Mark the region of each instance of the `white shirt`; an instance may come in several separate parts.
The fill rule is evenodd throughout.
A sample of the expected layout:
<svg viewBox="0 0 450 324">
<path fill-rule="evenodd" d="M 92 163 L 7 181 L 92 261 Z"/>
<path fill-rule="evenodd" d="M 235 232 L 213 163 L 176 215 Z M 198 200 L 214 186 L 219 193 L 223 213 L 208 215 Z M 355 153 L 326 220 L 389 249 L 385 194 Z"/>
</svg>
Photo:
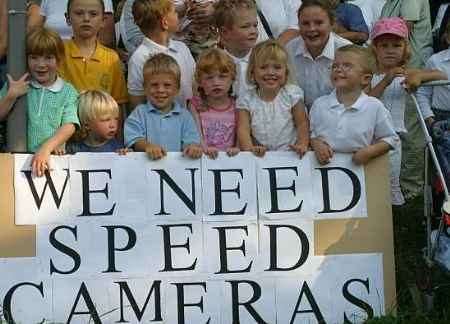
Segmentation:
<svg viewBox="0 0 450 324">
<path fill-rule="evenodd" d="M 144 96 L 143 77 L 143 67 L 148 58 L 153 55 L 160 53 L 168 54 L 176 60 L 180 68 L 181 74 L 181 82 L 180 93 L 178 97 L 183 105 L 186 103 L 186 100 L 192 97 L 192 85 L 195 68 L 195 62 L 189 50 L 185 44 L 179 41 L 174 40 L 170 40 L 168 47 L 158 44 L 149 38 L 145 37 L 140 45 L 130 58 L 128 68 L 128 91 L 130 95 L 137 96 Z"/>
<path fill-rule="evenodd" d="M 372 30 L 374 23 L 380 18 L 382 9 L 386 1 L 387 0 L 350 0 L 348 2 L 358 6 L 361 10 L 365 21 L 369 29 L 369 31 Z"/>
<path fill-rule="evenodd" d="M 41 16 L 45 17 L 45 26 L 55 31 L 59 34 L 62 39 L 68 39 L 72 38 L 72 29 L 67 23 L 65 16 L 67 10 L 67 6 L 68 0 L 42 0 L 40 6 L 41 10 L 40 12 Z M 105 8 L 105 12 L 113 13 L 113 7 L 112 0 L 104 0 Z"/>
<path fill-rule="evenodd" d="M 246 76 L 251 51 L 245 56 L 241 58 L 237 58 L 225 50 L 225 51 L 232 59 L 236 66 L 236 78 L 233 84 L 233 91 L 234 95 L 238 98 L 246 94 L 253 86 L 248 84 Z"/>
<path fill-rule="evenodd" d="M 320 138 L 327 142 L 335 152 L 344 153 L 351 153 L 375 143 L 381 140 L 393 147 L 399 139 L 393 127 L 390 115 L 381 101 L 376 98 L 367 96 L 363 91 L 352 107 L 348 108 L 338 102 L 335 91 L 330 94 L 321 97 L 314 102 L 310 112 L 310 124 L 311 138 Z"/>
<path fill-rule="evenodd" d="M 404 77 L 395 77 L 391 83 L 388 87 L 386 87 L 380 99 L 390 113 L 392 117 L 394 128 L 396 132 L 407 132 L 405 124 L 405 119 L 404 115 L 406 102 L 406 96 L 407 94 L 403 85 Z M 385 76 L 385 74 L 374 74 L 371 83 L 372 88 L 376 86 Z"/>
<path fill-rule="evenodd" d="M 249 111 L 251 122 L 251 133 L 258 143 L 264 145 L 270 150 L 289 150 L 289 144 L 295 144 L 297 138 L 297 134 L 292 113 L 292 109 L 298 102 L 303 100 L 303 93 L 302 89 L 295 85 L 285 85 L 279 92 L 274 100 L 270 102 L 266 102 L 259 97 L 256 88 L 253 88 L 237 101 L 236 108 Z"/>
<path fill-rule="evenodd" d="M 330 93 L 333 89 L 330 78 L 331 70 L 331 66 L 334 60 L 335 52 L 338 48 L 352 43 L 351 42 L 331 32 L 328 41 L 325 47 L 320 55 L 314 59 L 305 46 L 303 39 L 300 36 L 292 40 L 286 45 L 286 49 L 290 57 L 291 61 L 290 67 L 294 69 L 293 73 L 294 79 L 300 87 L 304 90 L 305 96 L 305 104 L 309 109 L 316 98 Z"/>
<path fill-rule="evenodd" d="M 417 91 L 417 98 L 420 108 L 425 119 L 434 115 L 431 108 L 442 110 L 450 111 L 450 85 L 445 86 L 439 86 L 419 87 Z M 425 69 L 437 69 L 443 72 L 450 78 L 450 49 L 447 49 L 431 56 L 426 63 Z"/>
<path fill-rule="evenodd" d="M 298 29 L 298 25 L 297 12 L 299 7 L 301 3 L 301 0 L 280 0 L 276 1 L 270 0 L 256 0 L 259 8 L 268 22 L 273 35 L 276 38 L 284 31 L 289 28 L 293 28 Z"/>
</svg>

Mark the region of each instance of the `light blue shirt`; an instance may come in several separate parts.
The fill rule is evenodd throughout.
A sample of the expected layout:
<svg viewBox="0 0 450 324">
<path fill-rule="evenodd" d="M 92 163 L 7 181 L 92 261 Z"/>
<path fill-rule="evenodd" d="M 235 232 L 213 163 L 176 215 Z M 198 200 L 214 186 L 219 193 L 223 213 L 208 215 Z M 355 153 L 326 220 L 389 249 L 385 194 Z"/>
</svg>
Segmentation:
<svg viewBox="0 0 450 324">
<path fill-rule="evenodd" d="M 124 130 L 125 144 L 127 148 L 133 145 L 139 140 L 145 140 L 150 143 L 159 145 L 169 152 L 178 152 L 188 145 L 193 144 L 200 144 L 200 136 L 194 120 L 190 112 L 185 108 L 174 102 L 173 109 L 164 114 L 150 103 L 138 105 L 125 121 Z"/>
</svg>

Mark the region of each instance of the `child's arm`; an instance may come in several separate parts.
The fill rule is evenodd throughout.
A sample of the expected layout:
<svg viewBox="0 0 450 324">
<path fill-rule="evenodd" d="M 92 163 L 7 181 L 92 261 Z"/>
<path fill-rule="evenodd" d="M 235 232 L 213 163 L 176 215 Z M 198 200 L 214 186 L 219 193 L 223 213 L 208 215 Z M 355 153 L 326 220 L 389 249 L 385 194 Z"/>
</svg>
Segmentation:
<svg viewBox="0 0 450 324">
<path fill-rule="evenodd" d="M 314 138 L 311 138 L 310 143 L 311 141 L 311 146 L 319 163 L 323 165 L 329 163 L 334 154 L 334 152 L 327 142 L 322 139 L 318 137 Z"/>
<path fill-rule="evenodd" d="M 203 150 L 201 144 L 201 138 L 200 133 L 196 125 L 193 117 L 190 112 L 186 112 L 183 127 L 183 131 L 181 141 L 182 143 L 183 155 L 193 159 L 197 159 L 201 157 L 203 153 Z"/>
<path fill-rule="evenodd" d="M 149 157 L 153 160 L 158 160 L 166 156 L 167 155 L 167 151 L 159 145 L 150 143 L 143 139 L 138 139 L 134 144 L 134 150 L 137 151 L 146 152 Z"/>
<path fill-rule="evenodd" d="M 293 150 L 301 157 L 307 152 L 309 145 L 309 123 L 304 104 L 301 101 L 292 108 L 292 112 L 294 121 L 296 127 L 297 135 L 297 139 L 295 144 L 289 147 Z"/>
<path fill-rule="evenodd" d="M 360 165 L 364 165 L 366 164 L 372 159 L 382 155 L 389 151 L 391 147 L 388 143 L 383 141 L 380 141 L 376 143 L 360 149 L 353 154 L 352 159 L 355 164 Z"/>
<path fill-rule="evenodd" d="M 55 134 L 42 144 L 38 151 L 34 154 L 31 165 L 32 167 L 32 173 L 40 177 L 44 175 L 45 170 L 49 170 L 50 168 L 49 162 L 50 154 L 59 148 L 59 146 L 63 144 L 74 134 L 75 130 L 75 125 L 71 123 L 68 123 L 63 125 L 56 130 Z"/>
<path fill-rule="evenodd" d="M 410 91 L 415 91 L 422 83 L 431 81 L 440 80 L 447 80 L 447 75 L 439 70 L 435 69 L 407 69 L 405 76 L 405 82 L 404 84 L 406 89 Z"/>
<path fill-rule="evenodd" d="M 14 104 L 17 99 L 18 98 L 27 93 L 29 81 L 27 81 L 28 73 L 25 73 L 20 79 L 16 81 L 12 79 L 12 77 L 7 73 L 8 83 L 8 89 L 5 96 L 0 100 L 0 122 L 6 118 Z"/>
<path fill-rule="evenodd" d="M 217 158 L 218 154 L 218 150 L 214 147 L 208 147 L 206 144 L 202 130 L 202 127 L 200 119 L 199 113 L 195 107 L 193 106 L 191 101 L 189 101 L 188 106 L 188 108 L 192 115 L 194 119 L 198 131 L 200 135 L 200 144 L 203 150 L 203 151 L 208 157 L 213 159 Z"/>
<path fill-rule="evenodd" d="M 254 145 L 250 133 L 250 114 L 247 110 L 239 109 L 238 112 L 238 142 L 242 151 L 250 151 L 257 156 L 261 157 L 265 155 L 266 149 L 263 145 Z"/>
<path fill-rule="evenodd" d="M 374 87 L 369 89 L 367 92 L 368 95 L 371 96 L 379 98 L 383 95 L 384 91 L 392 82 L 395 77 L 400 77 L 405 75 L 405 69 L 402 67 L 397 67 L 386 73 L 384 78 Z"/>
</svg>

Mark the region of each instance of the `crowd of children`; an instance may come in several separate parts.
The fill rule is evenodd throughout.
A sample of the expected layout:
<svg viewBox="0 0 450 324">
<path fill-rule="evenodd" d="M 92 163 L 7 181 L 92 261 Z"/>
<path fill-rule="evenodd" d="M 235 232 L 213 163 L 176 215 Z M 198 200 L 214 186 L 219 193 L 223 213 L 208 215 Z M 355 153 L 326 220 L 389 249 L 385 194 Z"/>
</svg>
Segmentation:
<svg viewBox="0 0 450 324">
<path fill-rule="evenodd" d="M 63 42 L 58 34 L 47 27 L 37 26 L 30 28 L 27 38 L 27 54 L 28 72 L 17 80 L 9 77 L 0 92 L 0 120 L 5 120 L 18 97 L 26 94 L 28 105 L 28 150 L 34 153 L 32 167 L 35 174 L 41 177 L 49 167 L 50 154 L 85 152 L 115 152 L 125 154 L 130 150 L 146 152 L 151 159 L 161 159 L 170 151 L 179 151 L 189 158 L 197 159 L 204 155 L 215 159 L 221 150 L 231 156 L 247 150 L 261 157 L 268 151 L 293 150 L 300 158 L 310 149 L 321 164 L 330 163 L 335 152 L 351 153 L 355 164 L 364 164 L 376 157 L 389 152 L 391 168 L 392 203 L 399 206 L 405 202 L 400 180 L 403 171 L 402 154 L 410 135 L 407 123 L 408 92 L 414 91 L 424 82 L 446 78 L 450 70 L 448 49 L 429 58 L 422 44 L 410 44 L 417 19 L 411 20 L 413 8 L 409 8 L 408 17 L 402 17 L 402 11 L 392 3 L 402 2 L 388 0 L 383 9 L 386 16 L 366 25 L 363 16 L 356 6 L 333 0 L 298 0 L 298 30 L 285 33 L 280 41 L 274 39 L 260 40 L 260 20 L 267 24 L 254 0 L 189 1 L 183 2 L 185 15 L 180 18 L 179 1 L 165 0 L 126 0 L 124 6 L 131 6 L 134 22 L 144 37 L 125 63 L 114 50 L 102 44 L 98 38 L 105 25 L 105 3 L 101 0 L 68 0 L 65 14 L 67 25 L 71 27 L 73 36 Z M 448 118 L 448 87 L 419 88 L 418 96 L 422 111 L 429 126 L 437 118 Z M 215 3 L 209 20 L 194 21 L 197 8 L 210 8 L 210 1 Z M 422 155 L 422 151 L 412 146 L 406 148 L 410 154 Z M 189 26 L 187 33 L 179 37 L 180 28 Z"/>
</svg>

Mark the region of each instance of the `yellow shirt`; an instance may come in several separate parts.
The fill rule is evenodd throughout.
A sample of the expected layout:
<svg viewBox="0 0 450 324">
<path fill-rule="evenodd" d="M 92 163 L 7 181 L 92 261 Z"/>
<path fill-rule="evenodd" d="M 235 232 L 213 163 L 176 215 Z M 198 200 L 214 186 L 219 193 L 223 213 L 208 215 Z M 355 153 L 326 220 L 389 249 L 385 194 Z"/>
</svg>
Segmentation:
<svg viewBox="0 0 450 324">
<path fill-rule="evenodd" d="M 60 66 L 58 71 L 61 77 L 74 85 L 75 88 L 79 91 L 96 89 L 97 90 L 102 90 L 108 93 L 120 104 L 128 102 L 128 97 L 126 84 L 120 60 L 116 52 L 104 46 L 98 42 L 94 53 L 89 59 L 82 56 L 78 47 L 73 40 L 65 41 L 65 59 Z"/>
</svg>

